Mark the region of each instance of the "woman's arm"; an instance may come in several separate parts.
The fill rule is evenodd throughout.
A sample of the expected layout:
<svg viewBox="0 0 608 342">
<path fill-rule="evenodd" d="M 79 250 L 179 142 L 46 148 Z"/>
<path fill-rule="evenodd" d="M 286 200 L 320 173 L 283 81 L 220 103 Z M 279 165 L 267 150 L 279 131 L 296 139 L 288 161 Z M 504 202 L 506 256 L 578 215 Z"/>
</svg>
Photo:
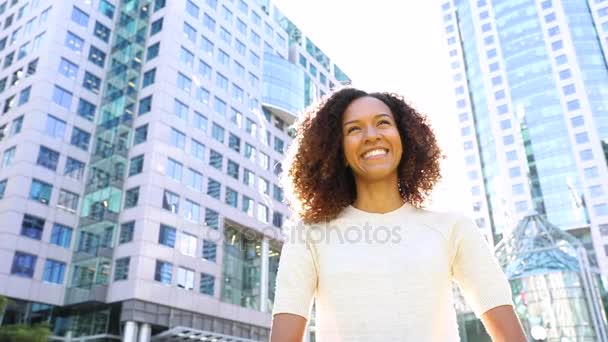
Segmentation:
<svg viewBox="0 0 608 342">
<path fill-rule="evenodd" d="M 270 342 L 301 342 L 304 336 L 307 320 L 303 317 L 298 315 L 286 313 L 281 313 L 274 316 L 273 318 L 271 330 Z"/>
<path fill-rule="evenodd" d="M 520 322 L 511 305 L 502 305 L 491 309 L 482 314 L 481 317 L 482 322 L 493 342 L 525 342 L 527 341 Z"/>
</svg>

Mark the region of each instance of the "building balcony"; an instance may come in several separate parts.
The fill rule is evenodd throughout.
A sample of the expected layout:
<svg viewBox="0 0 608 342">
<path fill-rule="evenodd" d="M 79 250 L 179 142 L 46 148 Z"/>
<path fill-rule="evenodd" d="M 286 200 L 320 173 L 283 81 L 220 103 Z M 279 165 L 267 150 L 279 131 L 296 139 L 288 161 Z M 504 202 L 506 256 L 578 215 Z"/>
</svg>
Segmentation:
<svg viewBox="0 0 608 342">
<path fill-rule="evenodd" d="M 305 107 L 305 72 L 297 66 L 279 56 L 265 53 L 264 58 L 263 85 L 262 105 L 280 118 L 287 122 L 293 122 L 298 113 L 302 111 Z"/>
</svg>

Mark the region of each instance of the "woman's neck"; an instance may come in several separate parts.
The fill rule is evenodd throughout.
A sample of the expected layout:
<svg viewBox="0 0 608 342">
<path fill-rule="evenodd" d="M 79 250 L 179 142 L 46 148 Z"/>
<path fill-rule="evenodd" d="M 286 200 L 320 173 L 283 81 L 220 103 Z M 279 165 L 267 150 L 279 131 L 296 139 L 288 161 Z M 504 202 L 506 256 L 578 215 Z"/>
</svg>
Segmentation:
<svg viewBox="0 0 608 342">
<path fill-rule="evenodd" d="M 357 197 L 352 205 L 356 208 L 364 211 L 378 213 L 386 213 L 400 208 L 404 202 L 398 190 L 397 183 L 397 179 L 393 180 L 384 180 L 376 182 L 365 183 L 361 182 L 356 182 Z"/>
</svg>

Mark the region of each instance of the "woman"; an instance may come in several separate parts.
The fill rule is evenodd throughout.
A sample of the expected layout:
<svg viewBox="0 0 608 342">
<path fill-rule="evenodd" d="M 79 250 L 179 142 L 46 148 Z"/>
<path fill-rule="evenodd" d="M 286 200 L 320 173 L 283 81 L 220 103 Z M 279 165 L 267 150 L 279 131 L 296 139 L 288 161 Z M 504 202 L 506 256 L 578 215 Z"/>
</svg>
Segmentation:
<svg viewBox="0 0 608 342">
<path fill-rule="evenodd" d="M 441 152 L 425 117 L 410 107 L 399 97 L 386 93 L 370 93 L 346 87 L 334 93 L 316 108 L 300 118 L 296 125 L 296 136 L 289 150 L 283 185 L 299 221 L 290 227 L 282 251 L 277 276 L 271 342 L 302 341 L 314 297 L 316 312 L 316 337 L 319 342 L 360 341 L 459 341 L 452 295 L 452 279 L 458 283 L 467 301 L 494 341 L 526 341 L 521 326 L 513 310 L 510 287 L 489 247 L 473 222 L 460 215 L 430 212 L 419 208 L 440 177 L 439 166 Z"/>
</svg>

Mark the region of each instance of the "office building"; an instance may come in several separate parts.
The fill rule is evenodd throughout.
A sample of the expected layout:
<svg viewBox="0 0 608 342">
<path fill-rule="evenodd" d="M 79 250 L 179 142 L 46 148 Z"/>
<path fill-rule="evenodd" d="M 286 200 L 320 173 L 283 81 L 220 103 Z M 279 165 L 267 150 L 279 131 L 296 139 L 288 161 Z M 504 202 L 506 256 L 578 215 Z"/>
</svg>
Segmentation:
<svg viewBox="0 0 608 342">
<path fill-rule="evenodd" d="M 1 324 L 49 322 L 55 338 L 97 336 L 100 340 L 163 341 L 186 336 L 202 340 L 260 341 L 268 339 L 275 279 L 281 245 L 281 228 L 289 214 L 278 179 L 284 152 L 290 141 L 290 125 L 300 111 L 339 83 L 349 83 L 348 77 L 286 17 L 268 2 L 237 0 L 67 0 L 63 1 L 9 0 L 0 2 L 0 104 L 0 294 L 10 299 Z"/>
</svg>

